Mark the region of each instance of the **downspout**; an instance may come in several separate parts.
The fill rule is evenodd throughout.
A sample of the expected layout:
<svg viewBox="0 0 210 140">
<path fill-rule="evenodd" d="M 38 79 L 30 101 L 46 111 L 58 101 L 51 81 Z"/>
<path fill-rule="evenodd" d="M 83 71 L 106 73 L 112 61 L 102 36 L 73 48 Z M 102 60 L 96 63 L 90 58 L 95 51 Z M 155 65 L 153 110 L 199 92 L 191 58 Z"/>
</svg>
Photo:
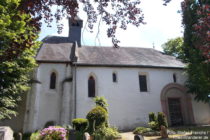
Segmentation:
<svg viewBox="0 0 210 140">
<path fill-rule="evenodd" d="M 66 68 L 65 70 L 65 75 L 64 79 L 61 83 L 61 96 L 59 100 L 60 103 L 61 101 L 61 104 L 59 116 L 59 124 L 62 125 L 63 109 L 63 96 L 64 92 L 63 94 L 64 90 L 64 85 L 66 74 Z"/>
<path fill-rule="evenodd" d="M 77 51 L 77 42 L 74 42 L 74 44 L 72 48 L 72 50 L 71 59 L 73 60 L 71 64 L 72 64 L 72 75 L 74 82 L 73 80 L 72 91 L 72 95 L 75 96 L 71 99 L 74 99 L 74 104 L 71 105 L 75 106 L 71 109 L 74 110 L 74 115 L 72 112 L 72 118 L 76 118 L 77 114 L 77 61 L 78 57 L 76 56 L 78 56 Z"/>
<path fill-rule="evenodd" d="M 63 113 L 64 109 L 63 110 L 64 106 L 63 108 L 63 101 L 64 91 L 65 77 L 61 84 L 61 95 L 60 102 L 62 103 L 61 106 L 59 117 L 60 118 L 59 121 L 60 119 L 59 124 L 62 125 L 63 125 L 62 122 L 63 124 L 62 120 L 64 116 L 63 117 Z M 66 74 L 66 72 L 64 73 Z M 66 76 L 67 75 L 65 75 L 65 76 Z"/>
<path fill-rule="evenodd" d="M 71 75 L 68 74 L 70 74 L 69 67 L 69 63 L 66 64 L 65 77 L 61 84 L 61 97 L 62 97 L 61 99 L 62 103 L 60 117 L 60 122 L 61 124 L 66 123 L 67 123 L 66 120 L 66 115 L 68 114 L 65 113 L 67 113 L 65 108 L 66 108 L 65 104 L 68 103 L 66 104 L 72 105 L 70 104 L 71 100 L 71 96 L 70 99 L 67 101 L 69 102 L 64 102 L 65 98 L 69 97 L 66 92 L 68 92 L 68 91 L 67 89 L 65 93 L 64 90 L 65 92 L 65 83 L 69 82 L 70 84 L 71 82 L 71 86 L 73 84 L 72 79 L 72 71 L 71 62 L 70 65 L 71 71 Z M 71 106 L 69 111 L 71 112 Z M 67 117 L 71 117 L 71 115 L 69 114 L 70 116 Z"/>
<path fill-rule="evenodd" d="M 74 64 L 75 68 L 74 66 L 75 74 L 75 79 L 74 77 L 75 81 L 75 85 L 74 86 L 75 90 L 75 94 L 74 92 L 75 96 L 75 104 L 74 106 L 75 108 L 74 107 L 75 111 L 74 117 L 76 118 L 77 112 L 77 85 L 76 87 L 77 83 L 76 85 L 77 79 L 76 81 L 77 69 L 77 64 L 76 63 Z"/>
<path fill-rule="evenodd" d="M 71 101 L 70 111 L 71 115 L 70 113 L 71 119 L 72 120 L 74 118 L 76 118 L 76 108 L 77 110 L 76 103 L 76 98 L 77 100 L 76 95 L 76 64 L 73 64 L 72 62 L 71 74 L 73 78 L 72 86 L 71 90 L 72 90 L 71 94 L 72 92 L 72 96 L 70 97 L 72 97 Z M 71 102 L 73 102 L 74 100 L 74 103 Z"/>
</svg>

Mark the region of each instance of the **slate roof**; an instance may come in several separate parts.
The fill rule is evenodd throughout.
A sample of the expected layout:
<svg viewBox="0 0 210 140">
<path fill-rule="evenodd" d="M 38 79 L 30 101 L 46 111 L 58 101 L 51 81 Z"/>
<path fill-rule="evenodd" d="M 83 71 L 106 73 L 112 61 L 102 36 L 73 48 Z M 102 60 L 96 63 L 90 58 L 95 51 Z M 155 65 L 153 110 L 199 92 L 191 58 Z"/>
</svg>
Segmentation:
<svg viewBox="0 0 210 140">
<path fill-rule="evenodd" d="M 69 43 L 70 42 L 69 39 L 70 41 L 69 37 L 55 36 L 49 36 L 45 37 L 42 41 L 42 42 L 47 43 L 55 44 L 62 43 Z"/>
<path fill-rule="evenodd" d="M 129 47 L 122 47 L 118 48 L 108 47 L 92 47 L 84 46 L 78 49 L 78 59 L 77 64 L 80 65 L 88 65 L 109 66 L 117 66 L 138 67 L 152 67 L 173 68 L 184 68 L 185 64 L 175 58 L 175 57 L 167 55 L 159 51 L 155 50 L 151 48 L 147 48 Z"/>
<path fill-rule="evenodd" d="M 185 64 L 175 58 L 175 57 L 167 55 L 159 51 L 150 48 L 128 47 L 112 48 L 114 47 L 92 47 L 88 46 L 76 47 L 76 50 L 74 43 L 70 43 L 67 37 L 49 36 L 42 40 L 44 42 L 37 55 L 35 59 L 39 62 L 54 62 L 58 63 L 69 62 L 74 63 L 81 66 L 110 66 L 139 67 L 148 67 L 171 68 L 184 68 Z"/>
<path fill-rule="evenodd" d="M 71 50 L 73 45 L 73 43 L 56 43 L 58 44 L 52 43 L 44 43 L 40 49 L 36 57 L 36 60 L 39 62 L 71 62 L 71 57 L 70 59 L 71 54 Z"/>
<path fill-rule="evenodd" d="M 69 37 L 55 36 L 46 36 L 42 41 L 43 43 L 38 52 L 37 57 L 36 55 L 36 60 L 39 62 L 71 62 L 72 56 L 72 49 L 73 43 L 70 42 Z"/>
</svg>

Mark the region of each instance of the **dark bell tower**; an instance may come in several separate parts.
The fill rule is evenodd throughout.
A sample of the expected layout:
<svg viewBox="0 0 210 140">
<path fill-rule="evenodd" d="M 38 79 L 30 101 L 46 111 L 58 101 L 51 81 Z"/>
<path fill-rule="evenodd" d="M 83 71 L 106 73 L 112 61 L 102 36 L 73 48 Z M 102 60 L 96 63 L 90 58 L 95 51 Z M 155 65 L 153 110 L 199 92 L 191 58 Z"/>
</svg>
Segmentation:
<svg viewBox="0 0 210 140">
<path fill-rule="evenodd" d="M 75 42 L 75 41 L 77 42 L 79 47 L 81 46 L 81 33 L 83 25 L 83 22 L 77 15 L 74 20 L 70 19 L 69 20 L 69 38 L 70 42 Z"/>
</svg>

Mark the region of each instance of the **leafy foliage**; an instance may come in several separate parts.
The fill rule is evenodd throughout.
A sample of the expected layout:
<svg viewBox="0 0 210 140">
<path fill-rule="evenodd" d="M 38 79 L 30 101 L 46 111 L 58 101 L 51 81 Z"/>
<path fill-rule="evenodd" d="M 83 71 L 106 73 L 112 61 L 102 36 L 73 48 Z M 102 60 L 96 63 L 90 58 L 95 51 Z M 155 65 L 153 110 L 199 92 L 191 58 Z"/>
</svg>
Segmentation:
<svg viewBox="0 0 210 140">
<path fill-rule="evenodd" d="M 108 118 L 108 112 L 103 108 L 99 106 L 97 106 L 91 110 L 87 115 L 86 118 L 88 119 L 89 125 L 89 129 L 88 127 L 90 134 L 92 134 L 94 130 L 103 126 L 105 126 L 105 122 L 107 122 Z"/>
<path fill-rule="evenodd" d="M 160 130 L 161 126 L 169 127 L 168 126 L 168 125 L 165 114 L 162 112 L 158 112 L 157 117 L 157 122 Z"/>
<path fill-rule="evenodd" d="M 30 49 L 32 47 L 36 44 L 37 35 L 38 31 L 36 27 L 34 26 L 33 25 L 34 21 L 29 14 L 23 13 L 19 10 L 19 8 L 21 0 L 5 0 L 0 2 L 0 41 L 1 39 L 0 46 L 0 62 L 2 63 L 7 61 L 11 61 L 16 59 L 23 54 L 24 50 Z"/>
<path fill-rule="evenodd" d="M 94 140 L 111 140 L 120 136 L 120 135 L 117 129 L 116 128 L 106 127 L 102 127 L 93 132 L 93 134 Z"/>
<path fill-rule="evenodd" d="M 112 39 L 113 44 L 117 47 L 119 42 L 116 37 L 115 35 L 117 28 L 126 29 L 128 24 L 130 24 L 134 25 L 138 27 L 140 24 L 144 24 L 143 20 L 144 18 L 140 8 L 139 9 L 140 1 L 138 0 L 125 1 L 113 0 L 105 0 L 107 1 L 99 0 L 94 1 L 86 0 L 78 0 L 80 1 L 72 0 L 38 0 L 34 0 L 33 2 L 29 0 L 22 0 L 21 3 L 20 7 L 21 11 L 29 14 L 33 16 L 34 22 L 35 20 L 34 24 L 39 30 L 40 28 L 40 20 L 43 19 L 50 27 L 50 24 L 53 20 L 53 16 L 56 19 L 59 33 L 62 30 L 63 26 L 62 24 L 59 24 L 59 21 L 63 19 L 61 18 L 67 17 L 71 17 L 71 21 L 72 19 L 73 21 L 76 16 L 78 11 L 78 7 L 79 3 L 83 4 L 83 10 L 86 12 L 88 19 L 87 21 L 89 29 L 91 29 L 92 30 L 95 23 L 102 21 L 109 25 L 107 32 L 108 37 L 111 37 Z M 55 13 L 54 14 L 51 10 L 52 5 L 53 6 L 56 5 L 57 9 Z"/>
<path fill-rule="evenodd" d="M 24 14 L 18 11 L 18 7 L 20 0 L 5 0 L 0 2 L 0 60 L 0 119 L 11 118 L 11 115 L 16 115 L 16 108 L 18 103 L 21 99 L 22 94 L 26 92 L 29 88 L 29 74 L 33 69 L 36 65 L 34 58 L 36 50 L 38 46 L 38 42 L 34 41 L 37 37 L 37 35 L 34 31 L 34 27 L 27 24 L 32 21 L 30 15 Z M 22 48 L 25 44 L 26 48 L 22 52 Z M 31 42 L 33 39 L 33 43 Z"/>
<path fill-rule="evenodd" d="M 141 134 L 141 135 L 146 132 L 150 132 L 151 130 L 151 128 L 140 127 L 136 127 L 138 128 L 134 128 L 136 129 L 132 132 L 135 134 Z"/>
<path fill-rule="evenodd" d="M 159 125 L 157 121 L 152 121 L 148 123 L 149 127 L 153 130 L 160 130 Z"/>
<path fill-rule="evenodd" d="M 154 112 L 150 112 L 149 115 L 149 122 L 156 121 L 157 119 L 157 118 Z"/>
<path fill-rule="evenodd" d="M 188 75 L 188 79 L 186 85 L 189 89 L 189 93 L 195 94 L 195 99 L 199 101 L 208 102 L 209 102 L 210 98 L 207 97 L 210 93 L 210 56 L 209 58 L 210 52 L 210 42 L 209 29 L 210 22 L 209 18 L 210 10 L 210 1 L 208 0 L 198 0 L 200 1 L 192 0 L 185 0 L 182 4 L 183 26 L 184 24 L 184 50 L 186 58 L 188 65 L 186 70 Z"/>
<path fill-rule="evenodd" d="M 38 140 L 40 136 L 40 132 L 38 131 L 33 133 L 32 133 L 30 137 L 30 140 Z"/>
<path fill-rule="evenodd" d="M 84 4 L 84 10 L 87 14 L 88 18 L 88 26 L 91 30 L 93 27 L 93 23 L 95 23 L 98 21 L 98 17 L 102 18 L 100 20 L 104 21 L 109 27 L 107 30 L 107 35 L 112 38 L 112 42 L 114 46 L 118 47 L 119 40 L 116 38 L 115 34 L 117 30 L 117 28 L 120 28 L 126 30 L 127 28 L 127 24 L 131 24 L 137 26 L 137 28 L 140 24 L 144 24 L 143 20 L 144 18 L 141 9 L 139 8 L 140 2 L 139 0 L 133 0 L 129 1 L 121 0 L 123 1 L 116 0 L 100 1 L 102 0 L 96 1 L 94 2 L 96 3 L 92 3 L 88 0 L 80 0 L 80 2 Z"/>
<path fill-rule="evenodd" d="M 109 127 L 108 122 L 108 113 L 107 109 L 108 105 L 106 99 L 103 97 L 96 97 L 95 99 L 94 97 L 95 104 L 96 102 L 96 107 L 91 110 L 87 115 L 86 117 L 88 120 L 88 127 L 87 131 L 92 135 L 93 135 L 94 139 L 98 140 L 102 140 L 113 139 L 120 136 L 119 133 L 116 128 Z"/>
<path fill-rule="evenodd" d="M 178 39 L 170 40 L 164 44 L 165 46 L 164 51 L 166 54 L 173 55 L 181 59 L 188 64 L 186 71 L 188 75 L 188 79 L 185 85 L 189 88 L 188 92 L 194 94 L 197 101 L 209 102 L 210 100 L 208 96 L 210 93 L 210 36 L 210 16 L 209 18 L 210 12 L 210 0 L 183 0 L 182 5 L 182 19 L 184 30 L 184 42 L 181 46 L 181 40 L 177 38 Z M 163 0 L 167 3 L 171 0 Z"/>
<path fill-rule="evenodd" d="M 185 61 L 185 56 L 183 46 L 184 41 L 183 43 L 183 38 L 179 37 L 176 37 L 178 38 L 168 40 L 167 42 L 162 45 L 164 53 L 168 55 L 170 55 L 174 56 L 179 59 L 183 61 Z"/>
<path fill-rule="evenodd" d="M 96 103 L 96 106 L 100 106 L 104 108 L 106 111 L 108 106 L 107 100 L 103 97 L 98 97 L 98 96 L 94 98 L 94 102 Z"/>
<path fill-rule="evenodd" d="M 73 119 L 72 123 L 74 128 L 75 128 L 75 130 L 79 131 L 83 131 L 87 128 L 88 124 L 88 123 L 87 119 L 79 118 L 75 118 L 77 119 Z"/>
<path fill-rule="evenodd" d="M 164 113 L 162 112 L 158 112 L 156 117 L 155 113 L 151 112 L 150 114 L 149 112 L 149 123 L 148 124 L 151 129 L 156 131 L 159 130 L 160 130 L 161 126 L 162 125 L 166 127 L 168 127 L 168 125 L 166 117 Z"/>
</svg>

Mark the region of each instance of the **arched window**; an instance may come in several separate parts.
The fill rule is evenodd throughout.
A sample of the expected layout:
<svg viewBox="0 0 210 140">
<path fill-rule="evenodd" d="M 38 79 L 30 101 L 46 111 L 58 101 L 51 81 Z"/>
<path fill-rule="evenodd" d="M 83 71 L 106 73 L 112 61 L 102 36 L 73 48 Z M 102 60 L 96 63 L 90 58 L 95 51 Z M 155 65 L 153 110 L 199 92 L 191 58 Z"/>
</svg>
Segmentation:
<svg viewBox="0 0 210 140">
<path fill-rule="evenodd" d="M 95 80 L 93 76 L 90 76 L 88 80 L 88 97 L 95 97 Z"/>
<path fill-rule="evenodd" d="M 50 81 L 50 89 L 55 89 L 56 87 L 56 73 L 54 71 L 52 74 L 51 72 Z"/>
<path fill-rule="evenodd" d="M 117 74 L 115 73 L 112 74 L 113 82 L 117 82 Z"/>
<path fill-rule="evenodd" d="M 173 75 L 173 80 L 175 84 L 177 80 L 177 78 L 175 72 Z"/>
<path fill-rule="evenodd" d="M 147 83 L 147 75 L 144 74 L 140 74 L 139 77 L 139 81 L 140 91 L 143 92 L 148 92 Z"/>
</svg>

